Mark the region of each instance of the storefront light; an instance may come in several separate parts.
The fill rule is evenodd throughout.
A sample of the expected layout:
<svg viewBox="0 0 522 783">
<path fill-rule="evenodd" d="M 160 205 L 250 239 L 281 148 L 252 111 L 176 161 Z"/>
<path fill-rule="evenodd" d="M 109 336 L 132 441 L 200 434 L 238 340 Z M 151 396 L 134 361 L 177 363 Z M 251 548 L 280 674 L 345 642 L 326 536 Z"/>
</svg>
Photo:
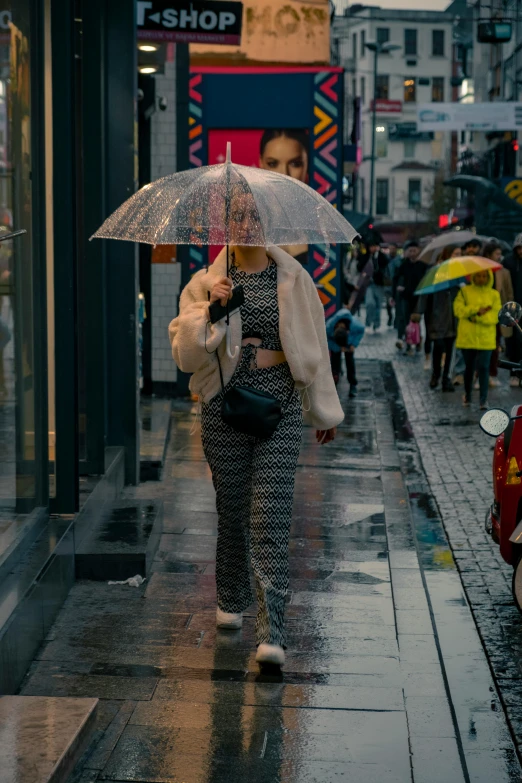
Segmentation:
<svg viewBox="0 0 522 783">
<path fill-rule="evenodd" d="M 147 75 L 156 73 L 158 70 L 158 68 L 154 66 L 144 66 L 139 68 L 139 72 L 142 74 Z"/>
<path fill-rule="evenodd" d="M 385 132 L 385 126 L 377 126 L 376 128 L 376 132 L 381 133 Z"/>
<path fill-rule="evenodd" d="M 158 46 L 150 44 L 140 44 L 138 47 L 140 51 L 147 52 L 154 52 L 158 50 Z"/>
</svg>

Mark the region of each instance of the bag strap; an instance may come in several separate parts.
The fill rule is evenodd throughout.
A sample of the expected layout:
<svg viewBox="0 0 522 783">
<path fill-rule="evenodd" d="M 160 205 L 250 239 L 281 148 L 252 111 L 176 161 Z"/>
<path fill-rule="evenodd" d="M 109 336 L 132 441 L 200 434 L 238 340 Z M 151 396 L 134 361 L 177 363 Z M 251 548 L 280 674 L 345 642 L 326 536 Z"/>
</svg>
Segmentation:
<svg viewBox="0 0 522 783">
<path fill-rule="evenodd" d="M 222 369 L 218 351 L 216 348 L 215 354 L 217 359 L 219 371 L 222 390 L 224 393 L 224 383 Z M 291 389 L 286 402 L 287 406 L 290 403 L 291 399 L 296 387 L 295 388 L 295 381 Z"/>
<path fill-rule="evenodd" d="M 215 353 L 218 363 L 219 372 L 220 376 L 220 380 L 222 388 L 223 393 L 224 391 L 224 385 L 222 369 L 219 356 L 218 349 L 216 349 Z"/>
</svg>

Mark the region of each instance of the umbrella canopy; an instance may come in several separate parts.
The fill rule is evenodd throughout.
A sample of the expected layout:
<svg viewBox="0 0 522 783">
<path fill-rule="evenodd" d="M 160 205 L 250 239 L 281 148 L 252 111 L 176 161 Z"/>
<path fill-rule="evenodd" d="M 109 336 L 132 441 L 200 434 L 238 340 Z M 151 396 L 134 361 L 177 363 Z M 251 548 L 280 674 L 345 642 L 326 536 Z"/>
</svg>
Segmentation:
<svg viewBox="0 0 522 783">
<path fill-rule="evenodd" d="M 503 250 L 508 250 L 509 246 L 504 241 L 482 235 L 478 235 L 468 230 L 453 230 L 440 235 L 431 240 L 424 248 L 421 252 L 419 258 L 426 263 L 435 263 L 438 255 L 447 245 L 456 244 L 462 245 L 471 240 L 476 240 L 480 243 L 493 242 L 497 243 L 501 246 Z"/>
<path fill-rule="evenodd" d="M 234 164 L 230 160 L 229 146 L 226 163 L 220 165 L 206 166 L 170 175 L 145 186 L 120 206 L 95 233 L 93 237 L 127 240 L 152 244 L 235 245 L 258 246 L 300 244 L 350 243 L 359 232 L 321 195 L 297 179 L 270 171 Z"/>
<path fill-rule="evenodd" d="M 466 281 L 467 277 L 480 271 L 487 270 L 495 271 L 503 267 L 501 264 L 479 256 L 463 256 L 465 257 L 452 258 L 445 261 L 439 265 L 431 268 L 425 275 L 415 293 L 417 295 L 425 295 L 432 294 L 453 287 L 458 286 Z"/>
</svg>

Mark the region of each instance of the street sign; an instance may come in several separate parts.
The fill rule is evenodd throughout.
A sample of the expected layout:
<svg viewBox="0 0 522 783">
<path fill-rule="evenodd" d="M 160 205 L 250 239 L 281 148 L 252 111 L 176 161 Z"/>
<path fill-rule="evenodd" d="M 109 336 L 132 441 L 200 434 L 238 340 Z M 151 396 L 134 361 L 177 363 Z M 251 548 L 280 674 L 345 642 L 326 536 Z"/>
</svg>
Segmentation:
<svg viewBox="0 0 522 783">
<path fill-rule="evenodd" d="M 377 99 L 375 102 L 375 107 L 376 113 L 381 114 L 397 114 L 402 112 L 402 101 L 397 100 Z M 370 110 L 373 111 L 374 100 L 370 101 Z"/>
<path fill-rule="evenodd" d="M 522 102 L 511 102 L 453 103 L 438 103 L 420 104 L 417 108 L 417 125 L 419 131 L 455 131 L 464 130 L 488 132 L 493 131 L 515 131 L 522 127 Z"/>
<path fill-rule="evenodd" d="M 394 122 L 388 124 L 388 137 L 389 141 L 401 141 L 405 140 L 426 141 L 432 141 L 434 136 L 433 132 L 422 132 L 418 130 L 416 122 Z"/>
<path fill-rule="evenodd" d="M 138 0 L 137 5 L 138 40 L 169 41 L 188 43 L 209 43 L 238 45 L 241 39 L 243 3 L 225 0 L 217 3 L 213 0 Z"/>
</svg>

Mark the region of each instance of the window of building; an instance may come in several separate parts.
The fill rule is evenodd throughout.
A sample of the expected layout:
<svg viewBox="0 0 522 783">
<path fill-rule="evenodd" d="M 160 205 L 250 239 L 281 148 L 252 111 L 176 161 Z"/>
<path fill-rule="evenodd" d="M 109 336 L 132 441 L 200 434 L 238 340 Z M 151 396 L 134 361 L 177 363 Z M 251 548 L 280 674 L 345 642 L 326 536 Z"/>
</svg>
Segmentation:
<svg viewBox="0 0 522 783">
<path fill-rule="evenodd" d="M 376 179 L 376 215 L 388 215 L 389 195 L 389 179 Z"/>
<path fill-rule="evenodd" d="M 361 49 L 360 53 L 360 57 L 363 58 L 365 55 L 365 42 L 366 44 L 365 36 L 365 32 L 363 29 L 360 34 L 360 49 Z"/>
<path fill-rule="evenodd" d="M 421 207 L 421 179 L 408 179 L 408 205 L 410 209 L 417 209 Z"/>
<path fill-rule="evenodd" d="M 390 38 L 390 28 L 376 28 L 376 38 L 378 44 L 383 44 L 389 42 Z"/>
<path fill-rule="evenodd" d="M 432 30 L 432 56 L 444 56 L 445 42 L 445 34 L 443 30 Z"/>
<path fill-rule="evenodd" d="M 416 102 L 416 79 L 412 77 L 409 77 L 404 80 L 404 102 L 407 103 Z"/>
<path fill-rule="evenodd" d="M 386 100 L 389 98 L 389 76 L 386 74 L 378 74 L 376 79 L 375 90 L 375 94 L 377 99 L 381 99 Z"/>
<path fill-rule="evenodd" d="M 354 77 L 352 80 L 352 95 L 354 99 L 357 95 L 357 85 L 356 80 Z"/>
<path fill-rule="evenodd" d="M 360 86 L 360 91 L 361 103 L 365 105 L 365 77 L 361 77 Z"/>
<path fill-rule="evenodd" d="M 404 140 L 404 159 L 411 159 L 415 158 L 416 145 L 416 141 L 412 139 Z"/>
<path fill-rule="evenodd" d="M 432 82 L 432 102 L 444 102 L 444 77 L 433 77 Z"/>
<path fill-rule="evenodd" d="M 352 36 L 352 42 L 353 58 L 356 59 L 357 57 L 357 36 L 355 32 Z"/>
<path fill-rule="evenodd" d="M 404 29 L 404 53 L 406 56 L 411 55 L 417 55 L 417 29 Z"/>
</svg>

